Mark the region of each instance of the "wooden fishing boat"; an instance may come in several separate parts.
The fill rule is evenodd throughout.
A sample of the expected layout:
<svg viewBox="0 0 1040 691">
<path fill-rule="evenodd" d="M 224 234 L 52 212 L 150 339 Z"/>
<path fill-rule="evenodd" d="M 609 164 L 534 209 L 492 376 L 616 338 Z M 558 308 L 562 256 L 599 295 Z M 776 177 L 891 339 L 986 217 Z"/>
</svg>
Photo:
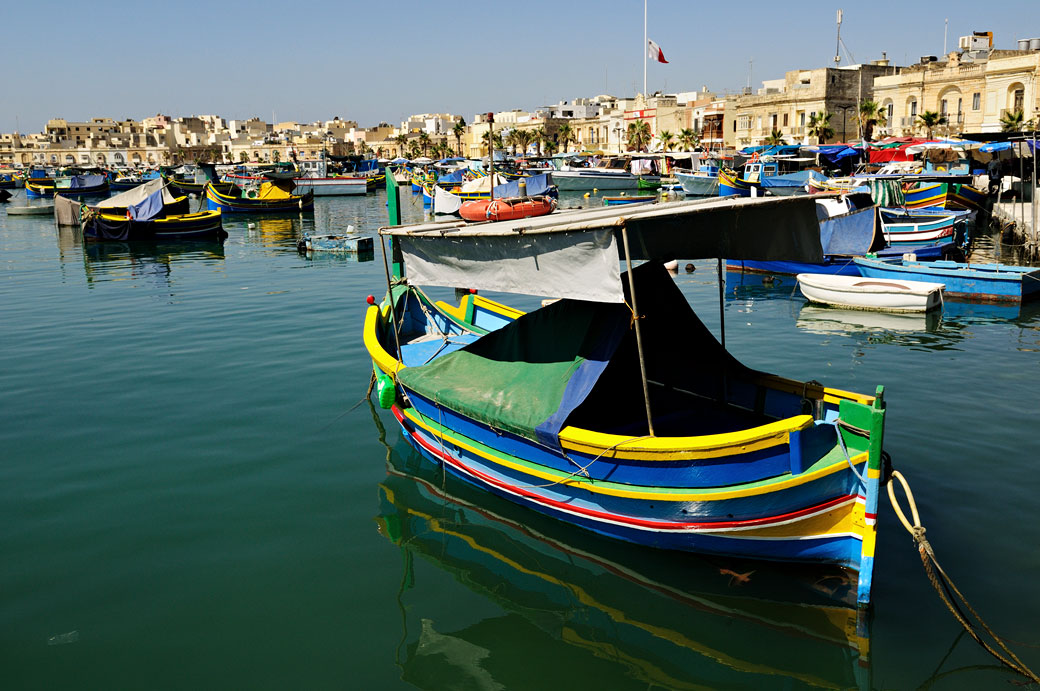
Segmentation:
<svg viewBox="0 0 1040 691">
<path fill-rule="evenodd" d="M 742 179 L 737 172 L 732 170 L 723 168 L 719 170 L 718 177 L 718 196 L 736 196 L 747 197 L 751 196 L 751 190 L 754 185 L 750 182 Z"/>
<path fill-rule="evenodd" d="M 818 274 L 797 274 L 797 282 L 802 293 L 809 301 L 843 308 L 900 312 L 925 312 L 939 307 L 942 303 L 943 284 L 899 279 L 884 279 Z"/>
<path fill-rule="evenodd" d="M 30 179 L 25 182 L 26 197 L 53 197 L 57 191 L 67 197 L 85 196 L 103 194 L 109 190 L 109 183 L 105 175 L 76 175 L 51 179 Z"/>
<path fill-rule="evenodd" d="M 883 260 L 866 257 L 854 260 L 862 275 L 871 278 L 940 282 L 945 284 L 944 296 L 949 299 L 990 302 L 1021 302 L 1037 297 L 1040 293 L 1040 268 L 998 264 L 975 264 L 946 261 L 922 262 L 916 259 Z"/>
<path fill-rule="evenodd" d="M 953 239 L 959 230 L 960 239 L 963 239 L 964 223 L 954 214 L 933 215 L 935 214 L 919 215 L 908 212 L 900 213 L 890 210 L 881 210 L 880 215 L 881 225 L 886 240 L 891 246 L 903 248 L 907 250 L 920 245 L 929 245 L 947 238 Z"/>
<path fill-rule="evenodd" d="M 870 396 L 764 374 L 738 363 L 699 320 L 661 263 L 670 257 L 713 258 L 724 245 L 732 256 L 818 261 L 823 257 L 813 200 L 792 197 L 741 201 L 677 202 L 632 209 L 605 208 L 559 216 L 471 226 L 443 223 L 382 230 L 407 268 L 379 306 L 370 298 L 363 339 L 377 371 L 380 404 L 391 409 L 406 437 L 427 459 L 476 486 L 573 525 L 614 538 L 659 548 L 787 561 L 836 564 L 856 572 L 857 602 L 869 603 L 880 479 L 884 409 L 881 386 Z M 428 300 L 421 285 L 459 286 L 560 298 L 528 315 L 477 295 L 466 295 L 457 307 Z M 619 273 L 619 247 L 627 249 L 628 272 Z M 648 260 L 634 269 L 631 260 Z"/>
<path fill-rule="evenodd" d="M 470 221 L 503 221 L 542 216 L 553 213 L 557 205 L 556 199 L 549 196 L 540 195 L 531 197 L 516 197 L 469 201 L 462 202 L 458 210 L 459 215 L 464 219 Z"/>
<path fill-rule="evenodd" d="M 313 193 L 298 195 L 292 193 L 293 184 L 291 180 L 273 180 L 262 183 L 258 189 L 245 191 L 233 186 L 229 193 L 221 192 L 212 182 L 205 187 L 204 194 L 208 208 L 212 210 L 220 210 L 225 213 L 290 213 L 313 212 Z"/>
<path fill-rule="evenodd" d="M 606 196 L 602 197 L 603 203 L 606 206 L 633 204 L 650 203 L 654 202 L 658 199 L 656 195 L 634 195 L 630 196 Z"/>
<path fill-rule="evenodd" d="M 134 219 L 121 215 L 102 212 L 89 212 L 83 220 L 83 231 L 85 239 L 96 241 L 137 241 L 160 242 L 168 240 L 224 240 L 228 234 L 223 230 L 220 211 L 207 210 L 190 214 L 174 215 L 141 220 Z"/>
<path fill-rule="evenodd" d="M 987 193 L 963 183 L 937 182 L 926 183 L 922 182 L 905 192 L 905 204 L 906 208 L 937 207 L 955 209 L 977 210 L 981 208 L 985 201 Z"/>
</svg>

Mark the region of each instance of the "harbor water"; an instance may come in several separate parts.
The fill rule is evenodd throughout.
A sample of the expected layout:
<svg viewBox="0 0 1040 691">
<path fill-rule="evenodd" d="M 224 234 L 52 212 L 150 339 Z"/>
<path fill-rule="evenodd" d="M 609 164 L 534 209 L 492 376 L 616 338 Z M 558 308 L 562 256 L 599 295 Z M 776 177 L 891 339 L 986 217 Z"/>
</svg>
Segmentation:
<svg viewBox="0 0 1040 691">
<path fill-rule="evenodd" d="M 1001 688 L 1023 680 L 998 665 L 960 630 L 925 576 L 915 545 L 882 497 L 871 616 L 840 606 L 841 574 L 644 550 L 590 536 L 446 478 L 405 444 L 393 416 L 364 400 L 372 368 L 360 340 L 366 297 L 386 290 L 382 257 L 304 256 L 295 247 L 302 232 L 375 231 L 386 220 L 385 193 L 318 199 L 313 216 L 228 218 L 224 244 L 85 244 L 76 228 L 57 228 L 50 217 L 0 216 L 0 687 L 6 689 L 136 688 L 373 689 Z M 1040 306 L 947 305 L 932 317 L 842 311 L 807 305 L 790 278 L 732 274 L 725 276 L 725 344 L 745 365 L 866 394 L 886 386 L 886 450 L 910 483 L 938 560 L 992 628 L 1012 641 L 1025 664 L 1040 669 L 1040 549 L 1037 386 L 1040 382 Z M 710 330 L 720 333 L 716 263 L 681 259 L 677 282 Z M 421 220 L 421 205 L 405 192 L 405 218 Z M 600 203 L 574 195 L 564 206 Z M 508 300 L 531 309 L 540 297 Z"/>
</svg>

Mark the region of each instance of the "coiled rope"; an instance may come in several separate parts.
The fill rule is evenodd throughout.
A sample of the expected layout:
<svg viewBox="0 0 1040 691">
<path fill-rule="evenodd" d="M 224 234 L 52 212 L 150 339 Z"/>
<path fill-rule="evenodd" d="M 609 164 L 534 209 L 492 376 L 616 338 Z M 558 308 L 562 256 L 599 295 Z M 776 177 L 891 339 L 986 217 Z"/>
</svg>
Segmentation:
<svg viewBox="0 0 1040 691">
<path fill-rule="evenodd" d="M 926 530 L 921 524 L 919 515 L 913 495 L 907 481 L 899 471 L 892 471 L 891 478 L 898 481 L 902 488 L 907 500 L 913 522 L 908 520 L 897 500 L 892 480 L 887 483 L 889 499 L 898 518 L 917 543 L 922 563 L 930 581 L 944 603 L 968 634 L 988 652 L 1013 671 L 1040 684 L 1040 677 L 1026 666 L 991 629 L 969 603 L 938 562 L 933 549 L 925 536 Z M 983 640 L 975 625 L 970 621 L 965 609 L 992 639 L 1007 657 Z"/>
</svg>

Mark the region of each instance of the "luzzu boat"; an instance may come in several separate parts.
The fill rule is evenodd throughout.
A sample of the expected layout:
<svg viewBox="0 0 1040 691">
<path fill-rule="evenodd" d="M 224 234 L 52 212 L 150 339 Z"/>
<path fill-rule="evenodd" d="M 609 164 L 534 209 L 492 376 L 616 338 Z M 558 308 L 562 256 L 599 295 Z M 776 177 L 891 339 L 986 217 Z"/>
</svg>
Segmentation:
<svg viewBox="0 0 1040 691">
<path fill-rule="evenodd" d="M 212 184 L 206 185 L 204 193 L 209 210 L 219 210 L 225 213 L 289 213 L 314 212 L 313 192 L 298 195 L 292 194 L 293 183 L 290 179 L 268 181 L 261 184 L 258 189 L 244 190 L 234 186 L 229 193 L 222 192 Z"/>
<path fill-rule="evenodd" d="M 918 183 L 916 187 L 905 192 L 905 204 L 906 208 L 937 207 L 956 209 L 978 210 L 983 207 L 987 194 L 983 191 L 962 183 L 938 182 Z"/>
<path fill-rule="evenodd" d="M 854 260 L 862 276 L 881 279 L 899 279 L 942 283 L 946 286 L 944 292 L 945 298 L 984 302 L 1023 302 L 1040 296 L 1040 269 L 1033 267 L 997 264 L 973 264 L 950 261 L 920 262 L 919 258 L 887 260 L 865 257 Z"/>
<path fill-rule="evenodd" d="M 103 175 L 75 175 L 50 179 L 30 179 L 25 182 L 26 197 L 53 197 L 56 192 L 68 197 L 102 194 L 108 191 L 109 185 L 107 178 Z"/>
<path fill-rule="evenodd" d="M 81 221 L 84 237 L 89 240 L 100 241 L 142 241 L 159 242 L 167 240 L 223 240 L 228 236 L 222 227 L 221 212 L 212 210 L 186 214 L 187 201 L 185 197 L 174 198 L 167 188 L 164 180 L 157 178 L 113 197 L 86 211 Z"/>
<path fill-rule="evenodd" d="M 658 548 L 786 561 L 836 564 L 856 572 L 857 602 L 869 603 L 881 474 L 884 409 L 881 386 L 874 397 L 772 376 L 745 367 L 726 351 L 694 313 L 659 260 L 665 257 L 735 256 L 820 261 L 819 227 L 812 199 L 757 200 L 668 203 L 644 208 L 606 208 L 568 215 L 467 227 L 443 223 L 380 231 L 398 244 L 410 276 L 396 284 L 381 304 L 369 306 L 363 339 L 379 376 L 380 404 L 391 409 L 409 442 L 428 459 L 470 483 L 552 517 L 610 537 Z M 458 307 L 428 300 L 419 285 L 452 285 L 563 298 L 527 315 L 476 295 L 465 296 Z M 629 246 L 628 235 L 645 264 L 620 274 L 618 245 Z M 512 248 L 516 261 L 502 262 Z"/>
</svg>

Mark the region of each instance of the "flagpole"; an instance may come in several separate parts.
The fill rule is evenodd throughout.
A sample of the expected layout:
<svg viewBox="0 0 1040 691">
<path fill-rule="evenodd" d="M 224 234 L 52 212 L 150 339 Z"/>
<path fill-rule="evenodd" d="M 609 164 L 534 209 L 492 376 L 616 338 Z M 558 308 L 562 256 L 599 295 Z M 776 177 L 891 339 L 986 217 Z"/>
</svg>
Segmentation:
<svg viewBox="0 0 1040 691">
<path fill-rule="evenodd" d="M 647 19 L 647 0 L 644 0 L 644 37 L 643 46 L 644 68 L 644 88 L 643 93 L 645 101 L 647 90 L 647 70 L 648 48 Z"/>
</svg>

